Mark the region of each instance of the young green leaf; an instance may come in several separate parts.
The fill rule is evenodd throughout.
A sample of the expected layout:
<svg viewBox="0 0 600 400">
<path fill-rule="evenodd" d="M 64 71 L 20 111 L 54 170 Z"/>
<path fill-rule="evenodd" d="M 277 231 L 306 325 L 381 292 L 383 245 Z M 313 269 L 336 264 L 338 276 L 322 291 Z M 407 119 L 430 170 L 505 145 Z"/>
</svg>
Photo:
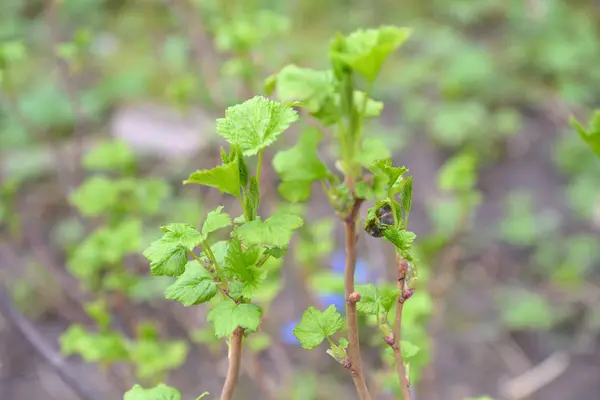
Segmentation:
<svg viewBox="0 0 600 400">
<path fill-rule="evenodd" d="M 71 203 L 75 206 L 82 215 L 86 217 L 94 217 L 102 214 L 117 204 L 119 196 L 119 187 L 117 183 L 106 177 L 98 175 L 89 178 L 72 193 L 69 199 Z"/>
<path fill-rule="evenodd" d="M 218 303 L 207 315 L 207 320 L 214 323 L 216 337 L 221 338 L 230 335 L 237 327 L 241 327 L 251 332 L 257 331 L 261 321 L 262 310 L 259 306 L 252 304 L 237 304 L 228 298 Z"/>
<path fill-rule="evenodd" d="M 352 33 L 348 36 L 340 43 L 339 39 L 335 42 L 330 52 L 331 57 L 334 62 L 346 65 L 371 82 L 373 82 L 379 73 L 383 64 L 389 55 L 403 44 L 410 35 L 410 29 L 389 26 L 384 26 L 377 29 L 359 30 Z"/>
<path fill-rule="evenodd" d="M 230 215 L 226 213 L 222 213 L 224 206 L 219 206 L 213 210 L 214 211 L 209 212 L 207 218 L 202 227 L 202 234 L 205 238 L 211 233 L 218 230 L 232 225 L 232 221 Z"/>
<path fill-rule="evenodd" d="M 362 285 L 356 287 L 356 290 L 360 293 L 361 297 L 360 302 L 357 303 L 357 310 L 362 313 L 368 315 L 378 315 L 389 312 L 399 295 L 399 291 L 397 288 L 385 287 L 378 288 L 372 284 Z"/>
<path fill-rule="evenodd" d="M 226 110 L 225 117 L 217 120 L 217 132 L 231 144 L 240 146 L 244 155 L 254 155 L 260 150 L 272 144 L 282 132 L 298 119 L 298 115 L 295 110 L 280 103 L 260 96 L 255 97 L 243 103 L 230 107 Z"/>
<path fill-rule="evenodd" d="M 241 186 L 245 188 L 248 184 L 249 175 L 249 171 L 246 163 L 244 159 L 242 151 L 240 147 L 236 146 L 235 149 L 235 156 L 237 160 L 239 173 L 239 178 Z"/>
<path fill-rule="evenodd" d="M 60 338 L 61 352 L 65 355 L 79 354 L 86 362 L 94 362 L 107 363 L 123 361 L 128 358 L 128 353 L 126 346 L 125 338 L 119 334 L 110 332 L 100 334 L 88 332 L 81 325 L 75 324 L 70 326 L 68 330 L 63 333 Z"/>
<path fill-rule="evenodd" d="M 105 331 L 109 327 L 111 319 L 111 316 L 107 308 L 106 300 L 102 299 L 98 299 L 94 301 L 86 304 L 85 303 L 84 308 L 85 312 L 97 323 L 101 331 Z"/>
<path fill-rule="evenodd" d="M 412 248 L 412 244 L 417 236 L 412 232 L 408 231 L 398 228 L 394 227 L 390 227 L 384 231 L 385 238 L 395 246 L 402 257 L 409 261 L 413 261 Z"/>
<path fill-rule="evenodd" d="M 170 286 L 166 289 L 165 294 L 166 299 L 178 301 L 185 306 L 197 305 L 208 301 L 214 297 L 217 292 L 217 288 L 212 276 L 208 271 L 195 260 L 188 262 L 185 268 L 185 272 Z"/>
<path fill-rule="evenodd" d="M 161 375 L 165 372 L 179 367 L 184 363 L 188 353 L 189 348 L 187 342 L 182 340 L 160 341 L 153 339 L 151 340 L 141 340 L 130 342 L 128 349 L 130 357 L 136 368 L 136 375 L 141 379 L 145 380 L 154 378 Z"/>
<path fill-rule="evenodd" d="M 281 194 L 290 202 L 305 201 L 310 195 L 310 185 L 314 181 L 326 178 L 327 174 L 327 168 L 319 159 L 317 153 L 317 147 L 323 138 L 323 134 L 317 129 L 313 128 L 303 132 L 299 139 L 298 144 L 290 149 L 278 152 L 273 159 L 273 164 L 274 168 L 281 178 L 283 182 L 279 189 Z"/>
<path fill-rule="evenodd" d="M 439 187 L 444 190 L 449 190 L 464 191 L 472 189 L 475 185 L 477 180 L 477 159 L 475 155 L 467 152 L 462 152 L 452 157 L 444 164 L 439 173 L 437 178 Z"/>
<path fill-rule="evenodd" d="M 364 118 L 373 118 L 378 117 L 381 113 L 384 107 L 384 103 L 373 99 L 368 97 L 365 109 Z M 354 91 L 353 98 L 353 103 L 356 110 L 359 114 L 363 111 L 362 109 L 365 99 L 366 94 L 361 91 Z M 336 103 L 339 104 L 339 95 L 336 98 Z"/>
<path fill-rule="evenodd" d="M 570 118 L 570 122 L 572 126 L 576 129 L 580 136 L 588 145 L 593 151 L 596 155 L 600 157 L 600 110 L 596 110 L 590 120 L 589 130 L 585 129 L 586 128 L 573 117 Z"/>
<path fill-rule="evenodd" d="M 136 384 L 129 390 L 124 394 L 123 400 L 182 400 L 182 397 L 179 391 L 164 384 L 160 384 L 152 388 L 146 389 Z"/>
<path fill-rule="evenodd" d="M 398 188 L 402 175 L 409 171 L 404 167 L 394 167 L 391 159 L 383 159 L 373 162 L 368 168 L 371 172 L 377 176 L 385 176 L 387 179 L 387 187 L 391 189 L 394 188 Z"/>
<path fill-rule="evenodd" d="M 253 221 L 247 222 L 233 231 L 233 235 L 239 239 L 247 245 L 271 245 L 279 247 L 287 247 L 291 239 L 294 230 L 300 228 L 303 224 L 303 219 L 296 215 L 285 213 L 276 213 L 264 221 L 258 219 Z"/>
<path fill-rule="evenodd" d="M 293 333 L 300 342 L 303 348 L 308 349 L 313 349 L 320 345 L 325 338 L 334 334 L 344 327 L 344 321 L 334 305 L 330 305 L 327 309 L 322 312 L 314 307 L 309 307 L 304 313 L 299 325 L 294 329 Z"/>
<path fill-rule="evenodd" d="M 188 260 L 187 256 L 187 252 L 192 250 L 201 242 L 202 238 L 201 234 L 188 224 L 171 224 L 162 228 L 165 233 L 163 237 L 153 242 L 143 253 L 146 258 L 150 261 L 151 273 L 154 275 L 165 275 L 175 277 L 180 276 L 184 271 Z"/>
<path fill-rule="evenodd" d="M 301 101 L 306 107 L 311 114 L 317 114 L 330 104 L 330 100 L 335 91 L 335 81 L 331 71 L 319 71 L 306 68 L 302 68 L 292 64 L 285 67 L 277 74 L 276 81 L 276 86 L 277 96 L 284 104 L 293 101 Z"/>
<path fill-rule="evenodd" d="M 250 184 L 247 193 L 247 195 L 244 206 L 245 208 L 245 216 L 247 213 L 250 222 L 256 218 L 260 202 L 260 191 L 258 183 L 256 176 L 253 176 L 250 180 Z"/>
<path fill-rule="evenodd" d="M 415 357 L 416 355 L 420 350 L 419 346 L 417 346 L 410 342 L 406 341 L 400 341 L 401 347 L 401 351 L 402 357 L 405 362 L 409 362 L 411 358 Z"/>
<path fill-rule="evenodd" d="M 412 206 L 412 176 L 408 176 L 408 177 L 402 180 L 400 191 L 400 195 L 401 205 L 405 215 L 405 227 L 408 223 L 408 217 L 410 213 Z"/>
<path fill-rule="evenodd" d="M 260 248 L 253 246 L 249 247 L 244 251 L 240 242 L 236 237 L 230 242 L 225 260 L 224 272 L 227 278 L 232 279 L 237 279 L 243 283 L 242 287 L 241 294 L 249 298 L 255 289 L 257 289 L 264 280 L 266 276 L 266 271 L 256 267 L 260 254 Z"/>
<path fill-rule="evenodd" d="M 114 171 L 123 172 L 128 170 L 134 165 L 135 159 L 133 152 L 126 142 L 119 140 L 113 140 L 101 143 L 97 145 L 85 155 L 82 161 L 84 167 L 89 170 L 110 171 Z"/>
<path fill-rule="evenodd" d="M 185 184 L 199 184 L 215 188 L 224 193 L 240 198 L 240 182 L 239 167 L 237 161 L 232 161 L 213 168 L 208 170 L 198 170 L 190 175 L 188 179 L 183 182 Z"/>
</svg>

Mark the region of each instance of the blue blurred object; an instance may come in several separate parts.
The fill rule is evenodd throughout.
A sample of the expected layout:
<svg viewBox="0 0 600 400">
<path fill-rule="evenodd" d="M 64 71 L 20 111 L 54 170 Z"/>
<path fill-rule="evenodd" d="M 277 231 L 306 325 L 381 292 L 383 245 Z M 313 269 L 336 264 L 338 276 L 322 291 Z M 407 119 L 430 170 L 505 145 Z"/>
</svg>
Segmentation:
<svg viewBox="0 0 600 400">
<path fill-rule="evenodd" d="M 318 293 L 318 296 L 321 302 L 322 307 L 326 309 L 329 305 L 333 304 L 339 312 L 343 312 L 345 308 L 345 299 L 343 293 Z"/>
<path fill-rule="evenodd" d="M 355 284 L 364 284 L 368 283 L 369 279 L 369 272 L 367 262 L 364 260 L 359 258 L 356 263 L 355 274 Z M 331 267 L 333 271 L 342 274 L 344 273 L 346 257 L 345 255 L 345 251 L 341 250 L 337 250 L 332 254 L 331 261 Z"/>
<path fill-rule="evenodd" d="M 280 331 L 280 336 L 283 343 L 293 345 L 298 345 L 299 341 L 298 340 L 293 333 L 293 331 L 300 321 L 299 320 L 295 320 L 286 323 L 281 326 Z"/>
</svg>

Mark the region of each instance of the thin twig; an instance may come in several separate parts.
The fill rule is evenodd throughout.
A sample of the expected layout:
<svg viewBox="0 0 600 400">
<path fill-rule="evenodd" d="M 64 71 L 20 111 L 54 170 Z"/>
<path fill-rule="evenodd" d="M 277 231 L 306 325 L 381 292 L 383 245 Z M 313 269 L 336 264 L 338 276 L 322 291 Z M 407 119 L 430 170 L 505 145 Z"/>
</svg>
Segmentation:
<svg viewBox="0 0 600 400">
<path fill-rule="evenodd" d="M 29 342 L 33 347 L 55 370 L 63 382 L 69 387 L 83 400 L 100 400 L 100 398 L 90 391 L 85 383 L 81 378 L 73 374 L 70 367 L 65 360 L 47 341 L 43 336 L 28 319 L 23 316 L 13 305 L 8 295 L 4 291 L 0 286 L 0 314 L 14 325 Z"/>
<path fill-rule="evenodd" d="M 400 294 L 397 301 L 394 328 L 394 333 L 392 346 L 394 353 L 395 360 L 398 377 L 400 382 L 403 400 L 411 400 L 410 385 L 401 351 L 401 330 L 403 306 L 406 298 L 405 289 L 405 284 L 406 272 L 408 268 L 408 264 L 406 260 L 397 255 L 398 269 L 398 276 L 397 283 Z"/>
<path fill-rule="evenodd" d="M 227 375 L 221 396 L 221 400 L 228 400 L 232 399 L 235 390 L 239 375 L 241 363 L 242 353 L 243 329 L 239 327 L 232 334 L 229 351 L 229 365 Z"/>
<path fill-rule="evenodd" d="M 346 317 L 348 325 L 348 337 L 349 345 L 348 349 L 349 363 L 349 367 L 356 389 L 361 400 L 371 400 L 371 396 L 368 390 L 365 377 L 363 372 L 358 331 L 357 310 L 356 304 L 357 298 L 354 289 L 354 282 L 355 268 L 357 256 L 356 249 L 357 236 L 356 229 L 356 220 L 363 200 L 356 197 L 350 211 L 344 221 L 345 225 L 345 235 L 346 255 L 345 278 Z"/>
<path fill-rule="evenodd" d="M 567 352 L 557 351 L 530 370 L 519 376 L 510 380 L 504 384 L 501 390 L 506 397 L 510 399 L 524 399 L 531 396 L 540 389 L 556 379 L 568 369 L 570 362 L 570 356 Z"/>
</svg>

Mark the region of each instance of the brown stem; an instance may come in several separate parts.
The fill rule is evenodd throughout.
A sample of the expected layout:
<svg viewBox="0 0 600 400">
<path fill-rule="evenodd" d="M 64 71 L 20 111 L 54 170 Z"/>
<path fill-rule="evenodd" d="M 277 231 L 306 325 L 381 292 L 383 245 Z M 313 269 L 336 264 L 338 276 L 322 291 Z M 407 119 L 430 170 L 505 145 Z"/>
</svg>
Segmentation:
<svg viewBox="0 0 600 400">
<path fill-rule="evenodd" d="M 243 329 L 238 327 L 233 333 L 230 344 L 229 355 L 229 366 L 225 382 L 221 396 L 221 400 L 228 400 L 232 399 L 236 386 L 240 371 L 242 352 Z"/>
<path fill-rule="evenodd" d="M 344 221 L 345 225 L 345 235 L 346 255 L 345 278 L 346 317 L 348 325 L 348 340 L 349 342 L 348 353 L 350 364 L 349 366 L 356 389 L 361 400 L 371 400 L 371 396 L 368 390 L 365 377 L 363 372 L 359 341 L 356 302 L 355 295 L 352 302 L 350 297 L 354 292 L 354 279 L 356 259 L 357 258 L 356 247 L 357 236 L 356 229 L 356 221 L 360 207 L 362 203 L 363 199 L 355 199 L 350 212 Z"/>
<path fill-rule="evenodd" d="M 397 284 L 400 291 L 396 308 L 394 328 L 393 343 L 392 347 L 394 352 L 396 368 L 401 387 L 402 395 L 403 400 L 411 400 L 410 389 L 410 383 L 407 376 L 404 361 L 401 352 L 401 338 L 402 316 L 403 307 L 405 299 L 405 280 L 408 264 L 406 260 L 397 255 L 398 267 L 398 275 Z"/>
</svg>

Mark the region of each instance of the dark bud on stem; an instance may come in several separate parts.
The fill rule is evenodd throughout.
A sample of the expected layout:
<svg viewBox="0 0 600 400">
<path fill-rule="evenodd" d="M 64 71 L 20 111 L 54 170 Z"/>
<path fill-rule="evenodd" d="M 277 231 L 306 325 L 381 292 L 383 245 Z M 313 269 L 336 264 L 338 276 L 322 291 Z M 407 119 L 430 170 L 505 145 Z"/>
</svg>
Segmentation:
<svg viewBox="0 0 600 400">
<path fill-rule="evenodd" d="M 406 275 L 406 273 L 409 267 L 409 265 L 407 260 L 403 258 L 401 258 L 398 263 L 398 278 L 400 279 L 404 279 Z"/>
<path fill-rule="evenodd" d="M 395 341 L 394 337 L 390 336 L 386 336 L 385 335 L 384 340 L 389 346 L 394 346 L 395 342 Z"/>
<path fill-rule="evenodd" d="M 402 296 L 404 301 L 408 300 L 414 294 L 415 290 L 414 288 L 410 288 L 405 291 L 404 292 Z"/>
<path fill-rule="evenodd" d="M 359 302 L 361 297 L 359 292 L 353 292 L 349 295 L 348 300 L 348 302 L 351 303 L 355 303 Z"/>
<path fill-rule="evenodd" d="M 349 369 L 351 368 L 351 362 L 349 358 L 346 359 L 341 363 L 344 368 Z"/>
</svg>

